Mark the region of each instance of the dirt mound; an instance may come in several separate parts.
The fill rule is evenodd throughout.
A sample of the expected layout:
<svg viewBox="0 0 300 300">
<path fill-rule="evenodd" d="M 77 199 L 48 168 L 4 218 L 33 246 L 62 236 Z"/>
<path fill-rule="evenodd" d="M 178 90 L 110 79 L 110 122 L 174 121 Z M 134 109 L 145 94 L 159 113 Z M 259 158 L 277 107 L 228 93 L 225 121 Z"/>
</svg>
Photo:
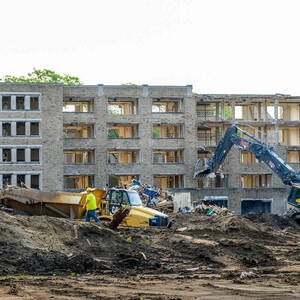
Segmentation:
<svg viewBox="0 0 300 300">
<path fill-rule="evenodd" d="M 244 216 L 244 217 L 253 222 L 257 224 L 262 224 L 270 226 L 275 229 L 280 229 L 280 230 L 284 229 L 288 227 L 294 228 L 299 230 L 300 229 L 300 225 L 291 218 L 287 216 L 281 216 L 273 214 L 259 213 L 250 213 Z"/>
<path fill-rule="evenodd" d="M 85 223 L 78 220 L 73 220 L 43 216 L 14 216 L 0 211 L 0 274 L 64 274 L 93 272 L 114 274 L 114 276 L 127 276 L 127 274 L 185 272 L 190 268 L 208 268 L 219 270 L 226 268 L 234 269 L 267 267 L 282 264 L 278 249 L 289 240 L 288 236 L 280 235 L 263 224 L 254 223 L 250 220 L 241 216 L 224 216 L 210 217 L 198 215 L 174 215 L 174 228 L 140 228 L 120 227 L 116 232 L 103 225 Z"/>
</svg>

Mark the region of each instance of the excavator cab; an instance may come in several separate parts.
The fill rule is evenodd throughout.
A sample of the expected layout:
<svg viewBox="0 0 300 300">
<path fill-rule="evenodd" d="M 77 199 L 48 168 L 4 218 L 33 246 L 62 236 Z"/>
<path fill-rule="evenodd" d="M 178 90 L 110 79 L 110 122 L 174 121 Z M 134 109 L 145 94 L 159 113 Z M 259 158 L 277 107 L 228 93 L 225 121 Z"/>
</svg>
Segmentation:
<svg viewBox="0 0 300 300">
<path fill-rule="evenodd" d="M 288 203 L 296 207 L 299 207 L 300 209 L 300 186 L 293 185 L 291 189 L 290 193 L 288 197 Z"/>
</svg>

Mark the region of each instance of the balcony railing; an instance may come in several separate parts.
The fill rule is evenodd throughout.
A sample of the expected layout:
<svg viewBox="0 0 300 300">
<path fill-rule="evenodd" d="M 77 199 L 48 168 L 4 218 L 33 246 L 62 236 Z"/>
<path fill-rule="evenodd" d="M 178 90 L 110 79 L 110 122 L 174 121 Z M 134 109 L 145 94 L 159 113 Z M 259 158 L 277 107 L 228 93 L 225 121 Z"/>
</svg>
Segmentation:
<svg viewBox="0 0 300 300">
<path fill-rule="evenodd" d="M 221 137 L 219 134 L 217 136 L 209 133 L 198 133 L 197 135 L 197 139 L 201 147 L 202 146 L 216 146 L 219 141 Z"/>
<path fill-rule="evenodd" d="M 206 120 L 211 121 L 216 120 L 216 115 L 215 111 L 211 110 L 213 111 L 202 111 L 200 110 L 195 112 L 197 113 L 197 118 L 200 120 Z"/>
</svg>

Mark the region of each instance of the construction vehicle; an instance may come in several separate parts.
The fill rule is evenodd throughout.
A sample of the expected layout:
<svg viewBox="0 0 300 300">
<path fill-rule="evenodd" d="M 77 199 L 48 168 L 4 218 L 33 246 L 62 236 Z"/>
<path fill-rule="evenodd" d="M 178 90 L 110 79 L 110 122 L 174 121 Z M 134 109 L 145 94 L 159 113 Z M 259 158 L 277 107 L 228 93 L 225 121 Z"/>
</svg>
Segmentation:
<svg viewBox="0 0 300 300">
<path fill-rule="evenodd" d="M 289 215 L 298 222 L 300 221 L 300 172 L 297 172 L 290 167 L 287 163 L 280 158 L 273 148 L 252 135 L 236 126 L 233 126 L 227 130 L 218 144 L 214 153 L 211 158 L 205 160 L 203 165 L 203 161 L 199 160 L 196 162 L 194 177 L 204 177 L 216 171 L 224 161 L 230 150 L 234 145 L 244 150 L 252 152 L 259 161 L 263 162 L 281 179 L 283 183 L 292 187 L 287 202 L 292 206 L 288 211 L 288 215 Z M 242 134 L 249 137 L 250 139 L 242 138 Z"/>
<path fill-rule="evenodd" d="M 42 191 L 25 187 L 16 187 L 10 186 L 0 191 L 0 203 L 6 207 L 25 212 L 31 215 L 48 215 L 50 216 L 81 219 L 84 215 L 85 211 L 83 207 L 86 201 L 87 193 L 85 192 L 80 193 L 52 192 Z M 137 192 L 133 190 L 117 189 L 110 189 L 107 191 L 99 189 L 93 189 L 93 193 L 96 198 L 99 215 L 100 220 L 107 220 L 111 221 L 115 212 L 121 208 L 126 208 L 130 209 L 127 216 L 122 220 L 122 224 L 130 226 L 170 226 L 171 224 L 168 216 L 155 210 L 143 206 L 140 198 Z"/>
</svg>

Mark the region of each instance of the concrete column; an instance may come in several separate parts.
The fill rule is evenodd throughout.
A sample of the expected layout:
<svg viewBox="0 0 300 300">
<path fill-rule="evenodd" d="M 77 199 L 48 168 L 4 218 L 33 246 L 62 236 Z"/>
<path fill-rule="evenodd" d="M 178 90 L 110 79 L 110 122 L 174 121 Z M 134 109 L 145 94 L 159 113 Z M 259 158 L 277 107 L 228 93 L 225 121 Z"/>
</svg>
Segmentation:
<svg viewBox="0 0 300 300">
<path fill-rule="evenodd" d="M 267 112 L 267 101 L 265 101 L 264 104 L 264 122 L 268 121 Z"/>
<path fill-rule="evenodd" d="M 258 111 L 258 121 L 261 120 L 261 105 L 260 101 L 257 105 Z"/>
<path fill-rule="evenodd" d="M 4 162 L 3 161 L 3 157 L 2 159 L 3 153 L 3 148 L 0 148 L 0 163 Z"/>
<path fill-rule="evenodd" d="M 99 84 L 98 87 L 98 96 L 103 96 L 104 94 L 103 84 Z"/>
<path fill-rule="evenodd" d="M 219 103 L 216 103 L 216 120 L 219 120 Z"/>
<path fill-rule="evenodd" d="M 0 122 L 0 137 L 2 137 L 2 122 Z"/>
<path fill-rule="evenodd" d="M 12 148 L 11 151 L 11 161 L 13 162 L 17 162 L 17 149 L 16 148 Z"/>
<path fill-rule="evenodd" d="M 31 161 L 31 149 L 29 148 L 25 148 L 25 162 L 27 163 Z"/>
<path fill-rule="evenodd" d="M 25 103 L 24 104 L 25 110 L 30 110 L 30 96 L 25 96 Z"/>
<path fill-rule="evenodd" d="M 17 186 L 17 175 L 16 174 L 12 174 L 11 183 L 13 186 Z"/>
<path fill-rule="evenodd" d="M 149 93 L 148 85 L 144 84 L 143 86 L 142 93 L 142 97 L 147 97 Z"/>
<path fill-rule="evenodd" d="M 267 143 L 268 143 L 267 131 L 267 127 L 265 125 L 264 128 L 264 142 Z"/>
<path fill-rule="evenodd" d="M 0 111 L 2 111 L 2 95 L 0 95 Z"/>
<path fill-rule="evenodd" d="M 0 191 L 3 187 L 3 175 L 0 174 Z"/>
<path fill-rule="evenodd" d="M 16 96 L 11 96 L 11 110 L 16 110 Z"/>
<path fill-rule="evenodd" d="M 278 117 L 278 106 L 279 102 L 278 98 L 276 98 L 274 104 L 274 112 L 275 122 L 274 131 L 275 145 L 277 146 L 279 143 L 279 134 Z"/>
<path fill-rule="evenodd" d="M 16 136 L 16 122 L 11 122 L 11 136 Z"/>
<path fill-rule="evenodd" d="M 26 174 L 25 177 L 25 182 L 26 186 L 31 187 L 31 175 L 30 174 Z"/>
<path fill-rule="evenodd" d="M 25 136 L 30 136 L 30 122 L 25 122 Z"/>
<path fill-rule="evenodd" d="M 221 116 L 222 120 L 225 120 L 225 104 L 223 99 L 222 103 L 222 107 L 221 110 L 222 108 Z"/>
<path fill-rule="evenodd" d="M 192 97 L 192 85 L 187 85 L 187 95 L 188 97 Z"/>
<path fill-rule="evenodd" d="M 231 107 L 232 113 L 231 111 L 232 117 L 231 115 L 232 121 L 235 121 L 235 100 L 233 99 L 231 103 Z"/>
</svg>

